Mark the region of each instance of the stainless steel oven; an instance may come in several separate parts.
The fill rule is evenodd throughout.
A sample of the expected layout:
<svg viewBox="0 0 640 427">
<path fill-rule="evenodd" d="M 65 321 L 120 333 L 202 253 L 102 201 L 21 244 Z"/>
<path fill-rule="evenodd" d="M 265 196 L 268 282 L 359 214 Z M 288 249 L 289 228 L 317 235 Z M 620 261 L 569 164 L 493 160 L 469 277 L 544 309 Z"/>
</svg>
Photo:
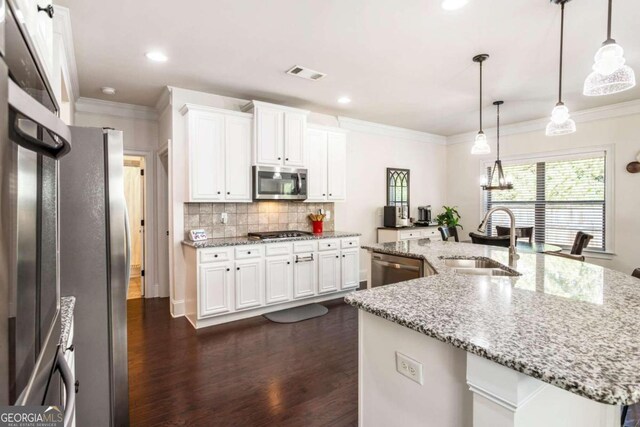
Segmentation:
<svg viewBox="0 0 640 427">
<path fill-rule="evenodd" d="M 253 200 L 303 200 L 307 199 L 307 169 L 280 167 L 253 166 Z"/>
</svg>

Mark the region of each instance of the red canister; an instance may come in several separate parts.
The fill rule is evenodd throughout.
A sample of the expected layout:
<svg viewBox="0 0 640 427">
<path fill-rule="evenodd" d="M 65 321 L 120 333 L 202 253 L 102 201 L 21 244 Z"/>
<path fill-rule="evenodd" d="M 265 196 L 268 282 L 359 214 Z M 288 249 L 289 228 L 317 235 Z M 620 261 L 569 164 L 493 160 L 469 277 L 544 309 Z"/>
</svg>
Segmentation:
<svg viewBox="0 0 640 427">
<path fill-rule="evenodd" d="M 323 221 L 312 221 L 313 229 L 313 233 L 315 234 L 319 234 L 323 233 Z"/>
</svg>

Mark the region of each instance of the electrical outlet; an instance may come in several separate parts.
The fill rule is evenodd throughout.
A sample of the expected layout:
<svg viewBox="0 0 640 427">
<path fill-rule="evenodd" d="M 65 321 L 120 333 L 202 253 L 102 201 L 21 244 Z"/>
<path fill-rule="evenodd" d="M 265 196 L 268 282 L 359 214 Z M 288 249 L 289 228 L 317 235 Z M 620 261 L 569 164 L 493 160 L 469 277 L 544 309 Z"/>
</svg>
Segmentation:
<svg viewBox="0 0 640 427">
<path fill-rule="evenodd" d="M 223 224 L 227 224 L 228 220 L 228 214 L 226 213 L 221 213 L 221 223 Z"/>
<path fill-rule="evenodd" d="M 399 373 L 403 375 L 417 383 L 423 386 L 423 369 L 422 364 L 399 352 L 396 352 L 396 368 Z"/>
</svg>

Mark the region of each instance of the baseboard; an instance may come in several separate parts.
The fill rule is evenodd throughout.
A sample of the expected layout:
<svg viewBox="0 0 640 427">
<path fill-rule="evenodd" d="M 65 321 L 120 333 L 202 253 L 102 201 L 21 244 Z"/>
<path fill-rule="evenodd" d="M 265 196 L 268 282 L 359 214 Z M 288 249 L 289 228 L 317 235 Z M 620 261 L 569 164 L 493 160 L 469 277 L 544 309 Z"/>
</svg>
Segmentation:
<svg viewBox="0 0 640 427">
<path fill-rule="evenodd" d="M 171 301 L 171 313 L 172 317 L 176 318 L 179 317 L 183 317 L 185 314 L 185 304 L 184 300 L 175 300 Z"/>
</svg>

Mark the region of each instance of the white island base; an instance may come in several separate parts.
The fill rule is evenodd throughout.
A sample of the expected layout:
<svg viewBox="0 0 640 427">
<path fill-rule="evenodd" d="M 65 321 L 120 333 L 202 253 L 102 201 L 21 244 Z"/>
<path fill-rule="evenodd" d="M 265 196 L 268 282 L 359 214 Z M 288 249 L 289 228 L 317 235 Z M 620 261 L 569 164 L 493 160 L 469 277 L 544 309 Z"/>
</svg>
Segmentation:
<svg viewBox="0 0 640 427">
<path fill-rule="evenodd" d="M 573 427 L 612 427 L 620 425 L 620 407 L 598 403 L 561 389 L 455 347 L 364 311 L 359 310 L 359 425 L 367 427 L 385 426 L 484 427 Z M 422 385 L 400 374 L 396 368 L 396 351 L 422 364 Z"/>
</svg>

